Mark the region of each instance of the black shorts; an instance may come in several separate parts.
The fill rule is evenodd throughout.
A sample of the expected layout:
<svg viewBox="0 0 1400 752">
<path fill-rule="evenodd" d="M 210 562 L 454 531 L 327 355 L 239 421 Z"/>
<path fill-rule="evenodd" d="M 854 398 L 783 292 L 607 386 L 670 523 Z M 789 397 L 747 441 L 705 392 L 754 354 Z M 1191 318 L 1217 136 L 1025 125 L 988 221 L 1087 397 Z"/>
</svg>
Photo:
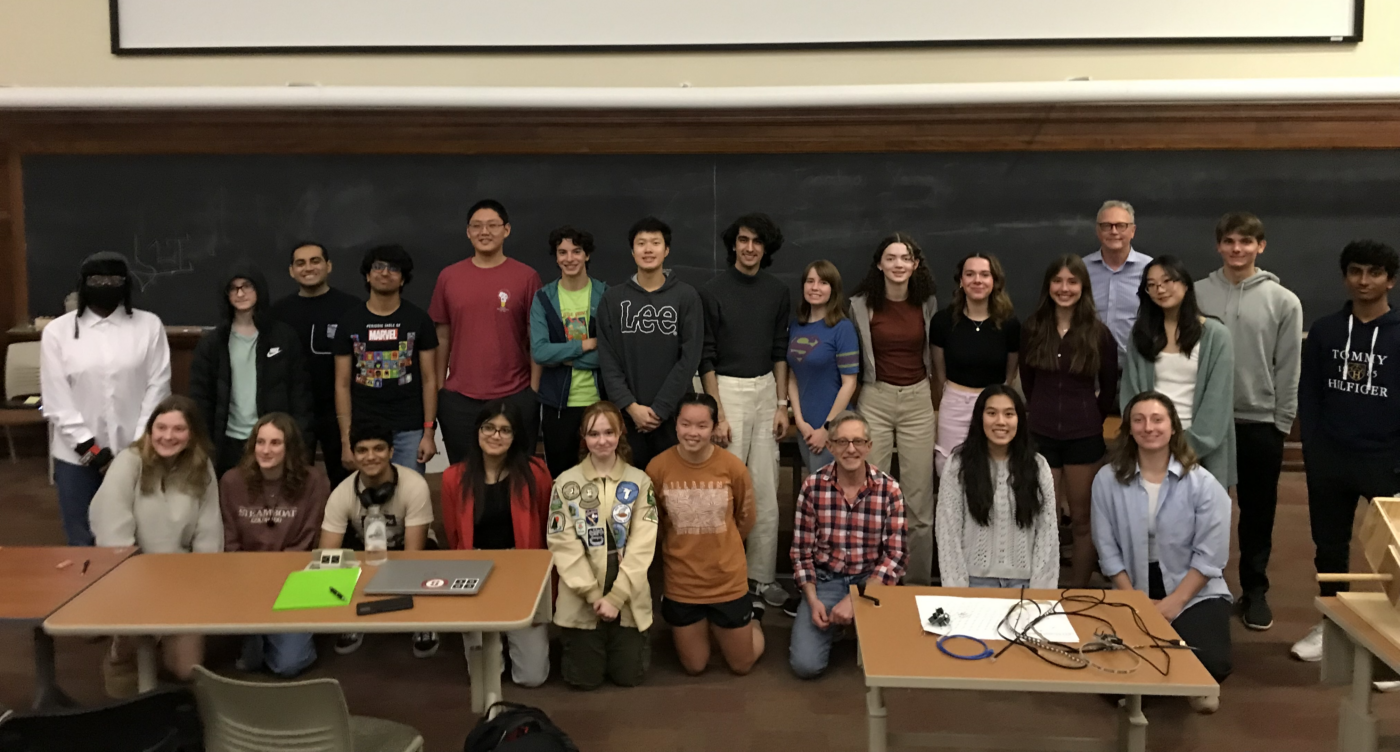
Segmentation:
<svg viewBox="0 0 1400 752">
<path fill-rule="evenodd" d="M 1066 465 L 1092 465 L 1102 460 L 1106 452 L 1106 446 L 1102 434 L 1076 439 L 1054 439 L 1032 433 L 1038 452 L 1044 457 L 1051 468 L 1060 468 Z"/>
<path fill-rule="evenodd" d="M 716 627 L 727 629 L 736 629 L 747 625 L 753 618 L 753 602 L 748 594 L 732 601 L 707 604 L 692 604 L 679 602 L 663 597 L 661 605 L 661 615 L 668 624 L 674 627 L 686 627 L 706 619 Z"/>
</svg>

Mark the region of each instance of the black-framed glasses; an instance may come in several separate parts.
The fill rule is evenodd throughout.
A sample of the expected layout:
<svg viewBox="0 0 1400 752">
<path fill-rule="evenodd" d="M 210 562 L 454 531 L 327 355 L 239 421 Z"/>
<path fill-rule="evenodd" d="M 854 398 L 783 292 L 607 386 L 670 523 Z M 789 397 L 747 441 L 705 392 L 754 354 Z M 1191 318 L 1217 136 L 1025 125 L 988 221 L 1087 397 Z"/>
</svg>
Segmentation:
<svg viewBox="0 0 1400 752">
<path fill-rule="evenodd" d="M 1124 232 L 1135 223 L 1130 222 L 1098 222 L 1097 226 L 1099 230 L 1104 231 L 1114 230 L 1120 233 Z"/>
<path fill-rule="evenodd" d="M 371 271 L 378 272 L 401 273 L 401 268 L 396 264 L 380 260 L 381 261 L 376 261 L 371 264 Z"/>
<path fill-rule="evenodd" d="M 496 426 L 489 424 L 482 424 L 478 432 L 483 436 L 499 436 L 505 438 L 509 438 L 513 436 L 513 429 L 509 426 Z"/>
<path fill-rule="evenodd" d="M 870 447 L 872 443 L 870 439 L 828 439 L 828 443 L 830 447 L 839 451 L 843 451 L 847 448 L 853 446 L 859 449 L 864 449 Z"/>
</svg>

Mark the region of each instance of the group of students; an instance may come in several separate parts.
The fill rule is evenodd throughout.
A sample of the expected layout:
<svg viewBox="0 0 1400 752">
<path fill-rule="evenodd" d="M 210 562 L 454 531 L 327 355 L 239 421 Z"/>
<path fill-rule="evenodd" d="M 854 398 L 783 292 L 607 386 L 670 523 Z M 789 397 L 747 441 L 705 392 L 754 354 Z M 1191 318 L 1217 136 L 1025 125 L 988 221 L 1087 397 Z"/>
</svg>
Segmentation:
<svg viewBox="0 0 1400 752">
<path fill-rule="evenodd" d="M 664 588 L 661 605 L 686 671 L 703 671 L 714 639 L 731 670 L 744 674 L 765 649 L 761 621 L 766 606 L 796 614 L 789 659 L 798 676 L 818 676 L 852 611 L 846 586 L 868 580 L 928 585 L 936 563 L 944 586 L 1055 587 L 1059 582 L 1061 508 L 1072 528 L 1069 587 L 1086 587 L 1096 567 L 1115 587 L 1145 590 L 1219 680 L 1230 674 L 1228 560 L 1231 485 L 1240 499 L 1240 617 L 1250 629 L 1270 628 L 1267 570 L 1284 437 L 1301 415 L 1318 572 L 1345 571 L 1356 498 L 1395 492 L 1400 410 L 1387 396 L 1397 379 L 1385 366 L 1400 345 L 1387 297 L 1398 270 L 1395 250 L 1371 240 L 1349 243 L 1339 260 L 1352 302 L 1317 322 L 1305 343 L 1299 299 L 1255 263 L 1267 243 L 1258 217 L 1229 213 L 1215 227 L 1223 267 L 1197 283 L 1180 260 L 1137 252 L 1133 207 L 1109 200 L 1096 215 L 1099 252 L 1053 259 L 1025 325 L 1015 315 L 996 256 L 974 252 L 957 263 L 952 305 L 937 306 L 933 273 L 914 238 L 897 232 L 878 243 L 866 275 L 848 302 L 836 266 L 821 259 L 805 266 L 795 320 L 787 286 L 765 270 L 784 243 L 779 227 L 763 213 L 740 216 L 722 234 L 730 267 L 697 290 L 665 270 L 671 228 L 648 216 L 628 232 L 636 274 L 614 287 L 588 276 L 593 236 L 570 226 L 553 231 L 547 244 L 562 276 L 544 285 L 533 268 L 503 254 L 511 225 L 504 205 L 484 199 L 467 212 L 474 255 L 441 271 L 427 313 L 400 297 L 413 275 L 413 257 L 398 245 L 371 248 L 361 261 L 368 301 L 329 287 L 330 255 L 321 244 L 298 243 L 289 261 L 300 292 L 270 306 L 262 274 L 243 268 L 228 276 L 223 321 L 197 347 L 189 399 L 168 397 L 169 353 L 158 318 L 132 307 L 125 261 L 101 252 L 82 264 L 78 309 L 44 329 L 42 375 L 65 530 L 73 543 L 136 544 L 149 551 L 339 547 L 376 506 L 388 519 L 393 547 L 431 547 L 432 508 L 422 473 L 440 424 L 450 465 L 441 490 L 447 545 L 456 548 L 549 548 L 556 553 L 565 679 L 579 686 L 638 683 L 647 668 L 651 599 L 647 573 L 659 545 Z M 798 495 L 791 553 L 797 597 L 776 582 L 778 441 L 792 422 L 808 473 Z M 548 633 L 539 625 L 508 634 L 514 680 L 532 686 L 548 676 Z M 294 673 L 315 657 L 308 638 L 268 638 L 249 642 L 244 658 Z M 1105 418 L 1121 412 L 1124 428 L 1111 453 L 1102 438 Z M 1293 646 L 1305 661 L 1320 658 L 1320 629 Z M 437 635 L 414 635 L 415 654 L 432 654 Z M 290 521 L 320 534 L 268 535 Z M 319 443 L 328 478 L 309 465 Z M 344 635 L 336 649 L 353 650 L 360 636 Z M 162 515 L 143 535 L 142 515 Z M 541 432 L 546 456 L 533 457 Z"/>
</svg>

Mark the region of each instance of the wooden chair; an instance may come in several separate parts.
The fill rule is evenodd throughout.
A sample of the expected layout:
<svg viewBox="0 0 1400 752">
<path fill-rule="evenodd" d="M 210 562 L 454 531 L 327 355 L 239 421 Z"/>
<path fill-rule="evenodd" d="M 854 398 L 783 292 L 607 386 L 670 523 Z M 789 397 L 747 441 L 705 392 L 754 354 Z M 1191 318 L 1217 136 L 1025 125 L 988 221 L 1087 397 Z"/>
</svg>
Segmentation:
<svg viewBox="0 0 1400 752">
<path fill-rule="evenodd" d="M 30 407 L 21 405 L 23 398 L 40 395 L 40 342 L 15 342 L 8 345 L 5 366 L 5 405 L 0 408 L 0 425 L 4 431 L 11 461 L 16 463 L 17 455 L 13 434 L 13 427 L 46 424 L 46 419 L 38 406 Z"/>
</svg>

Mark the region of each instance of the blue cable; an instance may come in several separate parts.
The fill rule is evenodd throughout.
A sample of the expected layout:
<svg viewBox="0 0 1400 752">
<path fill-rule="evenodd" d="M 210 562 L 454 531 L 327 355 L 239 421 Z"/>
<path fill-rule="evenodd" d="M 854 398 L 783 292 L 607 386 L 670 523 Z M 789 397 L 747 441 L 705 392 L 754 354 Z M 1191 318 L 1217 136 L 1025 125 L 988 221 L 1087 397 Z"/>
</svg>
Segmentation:
<svg viewBox="0 0 1400 752">
<path fill-rule="evenodd" d="M 956 634 L 949 634 L 938 638 L 937 647 L 943 654 L 956 659 L 965 660 L 979 660 L 992 657 L 994 653 L 983 640 L 971 636 Z M 946 640 L 961 639 L 973 642 L 982 648 L 981 652 L 973 654 L 961 654 L 950 651 L 944 644 Z"/>
</svg>

